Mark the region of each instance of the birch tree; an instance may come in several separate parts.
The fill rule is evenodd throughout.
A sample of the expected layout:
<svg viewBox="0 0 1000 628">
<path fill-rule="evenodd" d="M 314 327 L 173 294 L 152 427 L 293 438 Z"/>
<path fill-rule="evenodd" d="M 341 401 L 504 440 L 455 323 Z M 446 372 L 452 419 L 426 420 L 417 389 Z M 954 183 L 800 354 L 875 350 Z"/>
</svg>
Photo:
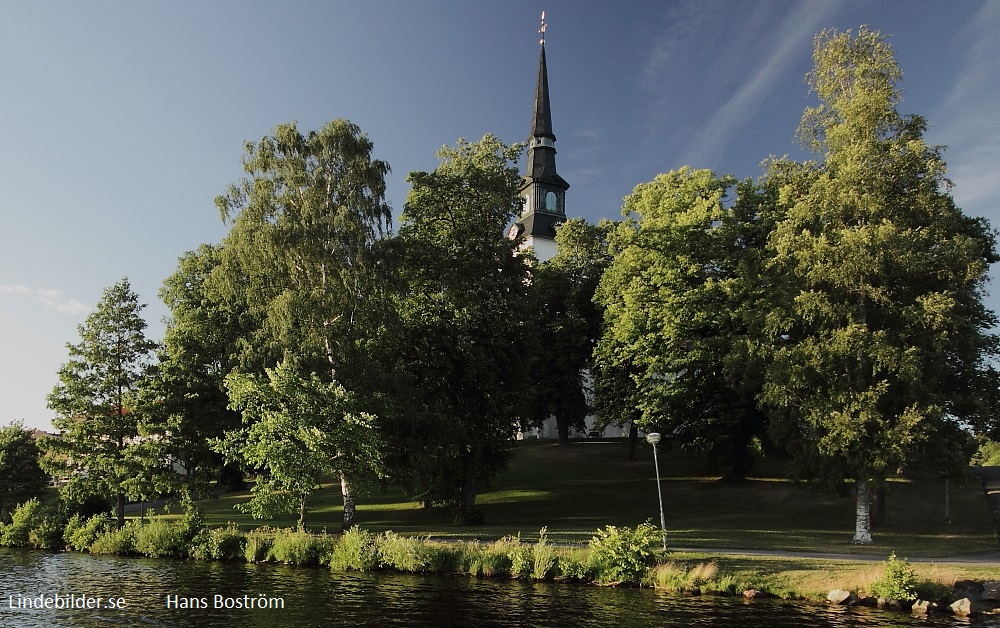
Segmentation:
<svg viewBox="0 0 1000 628">
<path fill-rule="evenodd" d="M 277 125 L 273 135 L 245 145 L 243 164 L 247 176 L 215 200 L 223 219 L 231 228 L 223 243 L 221 264 L 217 275 L 222 293 L 235 302 L 244 302 L 254 328 L 243 342 L 240 371 L 263 376 L 263 369 L 287 358 L 307 377 L 315 371 L 327 383 L 337 382 L 359 398 L 358 404 L 364 408 L 376 393 L 371 385 L 369 340 L 381 324 L 383 310 L 376 249 L 391 224 L 391 212 L 384 199 L 388 164 L 372 158 L 373 144 L 359 128 L 347 120 L 334 120 L 317 131 L 302 134 L 294 123 Z M 346 469 L 340 477 L 344 503 L 344 527 L 356 523 L 352 479 Z M 327 452 L 332 460 L 343 453 L 335 450 Z"/>
<path fill-rule="evenodd" d="M 965 216 L 952 199 L 941 148 L 926 144 L 924 118 L 899 114 L 902 75 L 888 42 L 880 33 L 861 28 L 857 33 L 826 31 L 817 36 L 808 82 L 820 104 L 804 111 L 799 138 L 819 159 L 811 164 L 773 163 L 769 174 L 786 182 L 779 195 L 788 214 L 769 239 L 772 271 L 784 294 L 774 302 L 766 327 L 775 344 L 762 398 L 783 418 L 775 427 L 797 443 L 797 453 L 815 473 L 853 478 L 857 497 L 855 543 L 871 544 L 870 494 L 874 486 L 911 457 L 928 439 L 937 438 L 950 425 L 977 426 L 989 421 L 990 407 L 981 387 L 996 380 L 989 361 L 996 353 L 996 338 L 988 331 L 997 321 L 981 300 L 989 266 L 998 260 L 993 232 L 984 220 Z"/>
</svg>

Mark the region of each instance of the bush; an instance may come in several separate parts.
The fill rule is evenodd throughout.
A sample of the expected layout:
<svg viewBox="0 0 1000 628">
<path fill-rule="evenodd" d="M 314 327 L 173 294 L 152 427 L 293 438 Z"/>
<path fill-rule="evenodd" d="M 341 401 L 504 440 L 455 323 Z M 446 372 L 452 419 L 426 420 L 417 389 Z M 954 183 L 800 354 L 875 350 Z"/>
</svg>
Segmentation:
<svg viewBox="0 0 1000 628">
<path fill-rule="evenodd" d="M 83 551 L 88 549 L 96 540 L 100 536 L 112 528 L 114 520 L 109 513 L 101 513 L 85 519 L 80 515 L 75 515 L 71 518 L 63 532 L 63 539 L 66 544 L 76 551 Z"/>
<path fill-rule="evenodd" d="M 329 557 L 329 566 L 334 571 L 372 571 L 379 563 L 379 555 L 378 546 L 375 535 L 356 526 L 344 532 L 339 541 L 333 547 Z"/>
<path fill-rule="evenodd" d="M 885 571 L 882 577 L 876 580 L 871 587 L 871 594 L 877 597 L 905 601 L 914 600 L 917 596 L 916 588 L 918 580 L 916 575 L 908 561 L 897 559 L 893 552 L 885 564 Z"/>
<path fill-rule="evenodd" d="M 64 548 L 63 535 L 67 520 L 61 503 L 56 502 L 40 508 L 28 535 L 28 546 L 38 549 L 60 549 Z"/>
<path fill-rule="evenodd" d="M 140 554 L 155 558 L 168 556 L 173 557 L 185 555 L 187 546 L 186 529 L 182 526 L 175 525 L 161 519 L 155 519 L 144 525 L 138 525 L 135 532 L 134 543 L 134 550 Z"/>
<path fill-rule="evenodd" d="M 127 555 L 135 553 L 135 544 L 139 523 L 135 521 L 129 521 L 122 527 L 115 530 L 111 529 L 98 536 L 89 548 L 90 554 L 101 555 Z"/>
<path fill-rule="evenodd" d="M 243 559 L 245 555 L 245 549 L 247 538 L 243 532 L 234 526 L 231 525 L 225 528 L 215 528 L 202 530 L 190 543 L 188 553 L 190 558 L 200 560 L 228 560 Z"/>
<path fill-rule="evenodd" d="M 419 573 L 426 572 L 430 565 L 429 550 L 424 542 L 416 538 L 400 536 L 391 531 L 387 531 L 379 536 L 377 541 L 379 560 L 382 567 L 409 573 Z"/>
<path fill-rule="evenodd" d="M 314 535 L 304 531 L 288 529 L 280 531 L 274 538 L 268 556 L 275 561 L 286 564 L 307 565 L 316 565 L 328 561 L 334 545 L 333 538 L 326 534 Z"/>
<path fill-rule="evenodd" d="M 547 540 L 547 526 L 540 529 L 538 542 L 534 546 L 532 552 L 533 556 L 532 573 L 532 577 L 537 580 L 544 580 L 554 576 L 557 569 L 558 561 L 557 554 Z"/>
<path fill-rule="evenodd" d="M 648 566 L 652 563 L 654 555 L 650 548 L 659 537 L 660 532 L 648 521 L 634 528 L 609 526 L 597 531 L 597 535 L 591 538 L 592 564 L 596 571 L 596 581 L 603 583 L 637 583 L 642 581 Z"/>
<path fill-rule="evenodd" d="M 42 505 L 37 498 L 32 498 L 17 507 L 12 515 L 12 522 L 4 526 L 0 538 L 0 545 L 8 547 L 27 547 L 29 543 L 29 536 L 32 528 L 39 524 L 43 515 Z"/>
<path fill-rule="evenodd" d="M 251 531 L 246 537 L 244 548 L 244 557 L 247 562 L 252 563 L 263 562 L 267 560 L 274 540 L 275 532 L 270 528 L 265 526 Z"/>
<path fill-rule="evenodd" d="M 558 571 L 561 576 L 568 579 L 581 582 L 589 582 L 594 580 L 594 569 L 590 559 L 590 555 L 583 550 L 574 550 L 564 551 L 560 556 L 558 560 Z"/>
</svg>

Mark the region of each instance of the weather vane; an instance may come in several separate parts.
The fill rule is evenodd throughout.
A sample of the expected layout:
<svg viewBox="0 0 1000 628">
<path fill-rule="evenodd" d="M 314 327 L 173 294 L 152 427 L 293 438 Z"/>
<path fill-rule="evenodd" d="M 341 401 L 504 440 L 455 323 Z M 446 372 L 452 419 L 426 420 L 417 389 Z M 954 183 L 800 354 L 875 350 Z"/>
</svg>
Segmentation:
<svg viewBox="0 0 1000 628">
<path fill-rule="evenodd" d="M 545 11 L 541 11 L 541 25 L 538 32 L 542 34 L 541 35 L 540 44 L 544 46 L 545 40 L 546 23 L 545 20 Z"/>
</svg>

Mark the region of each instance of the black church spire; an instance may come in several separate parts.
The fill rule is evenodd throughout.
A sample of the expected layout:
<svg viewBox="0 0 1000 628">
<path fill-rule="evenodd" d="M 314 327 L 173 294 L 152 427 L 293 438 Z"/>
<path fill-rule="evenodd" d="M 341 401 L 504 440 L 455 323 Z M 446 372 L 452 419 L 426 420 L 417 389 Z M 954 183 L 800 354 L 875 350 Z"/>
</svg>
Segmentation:
<svg viewBox="0 0 1000 628">
<path fill-rule="evenodd" d="M 555 157 L 556 153 L 550 105 L 544 35 L 546 25 L 543 12 L 542 35 L 531 130 L 529 141 L 527 167 L 520 189 L 520 194 L 524 200 L 524 212 L 512 227 L 511 236 L 524 234 L 528 245 L 534 246 L 536 255 L 541 260 L 550 258 L 555 252 L 555 229 L 565 218 L 565 192 L 571 186 L 557 173 Z"/>
</svg>

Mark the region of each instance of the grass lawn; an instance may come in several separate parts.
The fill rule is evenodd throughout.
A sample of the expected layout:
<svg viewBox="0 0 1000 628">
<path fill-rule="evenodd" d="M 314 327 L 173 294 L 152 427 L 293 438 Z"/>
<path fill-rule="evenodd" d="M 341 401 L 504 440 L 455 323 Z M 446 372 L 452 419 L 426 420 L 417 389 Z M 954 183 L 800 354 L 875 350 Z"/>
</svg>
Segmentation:
<svg viewBox="0 0 1000 628">
<path fill-rule="evenodd" d="M 887 556 L 891 551 L 902 557 L 939 557 L 972 554 L 997 549 L 991 516 L 977 480 L 951 490 L 951 524 L 944 524 L 944 485 L 930 473 L 911 473 L 888 481 L 886 524 L 873 530 L 875 545 L 853 546 L 854 501 L 809 492 L 782 477 L 779 465 L 763 462 L 748 482 L 728 485 L 705 473 L 701 456 L 660 448 L 660 463 L 669 545 L 674 547 L 806 551 Z M 655 525 L 659 520 L 656 483 L 651 446 L 640 444 L 638 461 L 626 461 L 624 441 L 590 439 L 561 448 L 553 441 L 521 441 L 510 469 L 478 497 L 486 522 L 476 527 L 455 527 L 450 513 L 442 509 L 426 509 L 408 500 L 398 488 L 389 488 L 358 498 L 359 523 L 370 530 L 446 538 L 493 540 L 515 534 L 532 541 L 543 525 L 555 542 L 586 542 L 598 528 L 611 524 L 633 526 L 650 518 Z M 245 493 L 199 502 L 213 526 L 232 522 L 244 528 L 264 525 L 293 527 L 297 518 L 292 514 L 269 521 L 251 519 L 232 507 L 247 498 Z M 339 484 L 331 484 L 316 492 L 309 510 L 309 529 L 337 531 L 342 520 Z"/>
</svg>

